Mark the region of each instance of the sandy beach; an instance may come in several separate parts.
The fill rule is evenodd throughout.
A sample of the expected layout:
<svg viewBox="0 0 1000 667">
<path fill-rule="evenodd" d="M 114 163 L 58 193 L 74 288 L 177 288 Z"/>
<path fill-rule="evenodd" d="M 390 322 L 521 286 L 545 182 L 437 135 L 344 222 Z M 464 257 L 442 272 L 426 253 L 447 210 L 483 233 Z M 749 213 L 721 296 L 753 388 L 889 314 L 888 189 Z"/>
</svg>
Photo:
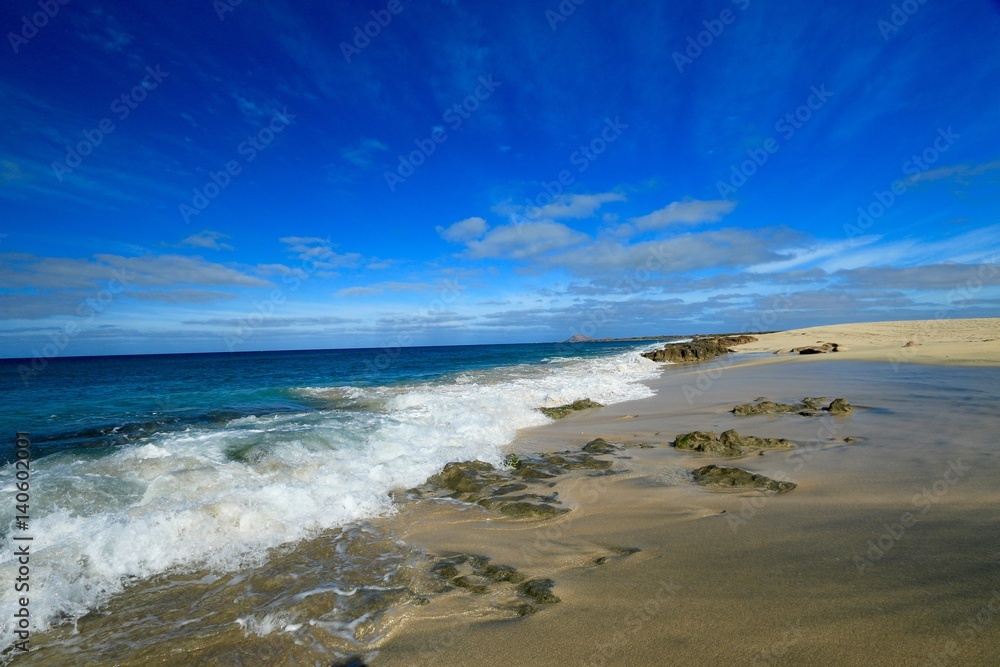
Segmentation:
<svg viewBox="0 0 1000 667">
<path fill-rule="evenodd" d="M 578 413 L 546 426 L 522 431 L 512 452 L 574 451 L 598 436 L 623 447 L 608 455 L 616 475 L 559 477 L 550 488 L 571 512 L 545 521 L 513 520 L 476 507 L 414 503 L 391 521 L 403 540 L 437 555 L 479 554 L 535 577 L 551 578 L 559 603 L 539 604 L 537 614 L 515 619 L 501 609 L 510 591 L 476 595 L 461 588 L 434 598 L 427 606 L 401 608 L 394 628 L 367 658 L 370 665 L 709 665 L 726 661 L 759 665 L 994 665 L 1000 648 L 1000 463 L 995 456 L 1000 370 L 992 367 L 1000 356 L 1000 319 L 841 325 L 766 335 L 732 355 L 697 364 L 665 366 L 656 397 Z M 729 429 L 745 434 L 793 439 L 796 449 L 730 458 L 678 450 L 668 445 L 681 432 Z M 850 415 L 810 418 L 795 414 L 738 417 L 729 410 L 756 398 L 795 402 L 805 396 L 844 397 L 855 407 Z M 699 487 L 690 482 L 689 470 L 711 463 L 736 466 L 799 486 L 786 493 Z M 848 351 L 821 355 L 781 356 L 770 353 L 802 342 L 835 341 Z M 896 360 L 900 348 L 914 353 Z"/>
<path fill-rule="evenodd" d="M 168 573 L 131 586 L 100 610 L 54 632 L 15 664 L 220 665 L 370 665 L 374 666 L 647 665 L 995 665 L 1000 646 L 1000 460 L 996 455 L 1000 319 L 839 325 L 770 334 L 709 361 L 663 365 L 660 377 L 647 381 L 655 396 L 573 412 L 543 426 L 521 429 L 508 448 L 515 466 L 504 470 L 483 464 L 450 464 L 422 488 L 395 490 L 397 512 L 275 550 L 265 563 L 237 572 Z M 733 456 L 677 449 L 678 436 L 697 431 L 719 434 L 730 430 L 774 444 Z M 782 492 L 696 485 L 692 472 L 710 465 L 736 468 L 796 487 Z M 774 354 L 775 350 L 835 342 L 839 351 L 822 354 Z M 763 398 L 788 411 L 747 416 L 732 413 L 736 405 L 764 406 Z M 835 399 L 846 399 L 851 411 L 833 410 Z M 482 479 L 492 495 L 477 497 Z"/>
<path fill-rule="evenodd" d="M 846 359 L 884 361 L 895 363 L 918 363 L 983 366 L 1000 364 L 1000 319 L 992 318 L 949 319 L 847 324 L 813 327 L 759 335 L 759 341 L 736 347 L 739 352 L 776 352 L 813 344 L 838 343 L 840 349 L 834 355 L 817 355 L 810 358 Z"/>
</svg>

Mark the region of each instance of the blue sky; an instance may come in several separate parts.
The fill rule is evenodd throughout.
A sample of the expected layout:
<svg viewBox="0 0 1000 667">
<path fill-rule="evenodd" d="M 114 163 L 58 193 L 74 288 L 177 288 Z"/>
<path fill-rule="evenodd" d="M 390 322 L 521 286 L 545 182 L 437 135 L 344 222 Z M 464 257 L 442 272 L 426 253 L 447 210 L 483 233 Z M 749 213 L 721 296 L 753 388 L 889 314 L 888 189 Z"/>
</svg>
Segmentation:
<svg viewBox="0 0 1000 667">
<path fill-rule="evenodd" d="M 9 0 L 0 10 L 5 39 L 0 48 L 0 357 L 547 341 L 582 333 L 595 337 L 785 328 L 844 321 L 989 316 L 1000 311 L 1000 54 L 1000 3 L 983 0 L 789 4 L 751 0 L 680 3 L 573 1 L 290 2 L 249 0 L 183 1 L 166 10 L 148 3 Z"/>
</svg>

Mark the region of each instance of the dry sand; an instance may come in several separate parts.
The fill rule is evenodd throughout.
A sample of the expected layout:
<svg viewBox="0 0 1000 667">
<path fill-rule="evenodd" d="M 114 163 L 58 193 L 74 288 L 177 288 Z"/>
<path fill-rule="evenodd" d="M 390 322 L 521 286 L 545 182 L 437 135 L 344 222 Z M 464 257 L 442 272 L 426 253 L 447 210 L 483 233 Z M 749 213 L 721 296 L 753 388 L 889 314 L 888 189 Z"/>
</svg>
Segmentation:
<svg viewBox="0 0 1000 667">
<path fill-rule="evenodd" d="M 980 318 L 976 319 L 950 319 L 846 324 L 814 327 L 760 335 L 758 342 L 736 347 L 738 352 L 770 352 L 828 342 L 838 343 L 842 348 L 835 354 L 810 355 L 815 358 L 879 360 L 900 363 L 926 363 L 956 365 L 1000 365 L 1000 318 Z"/>
<path fill-rule="evenodd" d="M 832 341 L 848 346 L 848 352 L 792 358 L 758 354 L 732 355 L 702 365 L 666 365 L 655 397 L 576 414 L 550 425 L 521 432 L 514 451 L 552 451 L 578 447 L 598 436 L 623 444 L 654 443 L 650 449 L 628 448 L 614 455 L 615 476 L 560 478 L 553 488 L 573 512 L 542 522 L 511 520 L 478 508 L 417 502 L 391 521 L 404 540 L 435 554 L 476 553 L 519 568 L 530 577 L 552 577 L 560 603 L 540 606 L 538 614 L 511 620 L 495 610 L 493 599 L 459 590 L 399 613 L 396 627 L 368 658 L 371 665 L 713 665 L 723 663 L 762 665 L 996 665 L 1000 651 L 1000 461 L 996 446 L 1000 369 L 882 363 L 910 339 L 923 343 L 905 361 L 996 364 L 998 319 L 928 324 L 917 322 L 826 327 L 769 335 L 742 349 L 763 352 L 801 342 Z M 680 452 L 667 445 L 679 432 L 730 429 L 746 434 L 795 439 L 798 449 L 730 459 Z M 734 465 L 800 486 L 782 495 L 695 487 L 687 472 L 708 462 Z M 729 409 L 759 396 L 790 402 L 806 396 L 846 397 L 856 408 L 850 416 L 810 418 L 792 414 L 736 418 Z M 812 363 L 834 357 L 843 363 Z"/>
</svg>

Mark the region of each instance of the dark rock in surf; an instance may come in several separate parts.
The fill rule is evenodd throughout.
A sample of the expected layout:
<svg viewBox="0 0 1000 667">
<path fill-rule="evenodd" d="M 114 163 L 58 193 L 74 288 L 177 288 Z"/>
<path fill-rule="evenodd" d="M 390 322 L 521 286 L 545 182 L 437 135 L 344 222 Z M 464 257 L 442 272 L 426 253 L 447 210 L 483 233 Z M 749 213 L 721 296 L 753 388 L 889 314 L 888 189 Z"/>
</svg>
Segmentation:
<svg viewBox="0 0 1000 667">
<path fill-rule="evenodd" d="M 694 470 L 692 474 L 696 483 L 703 485 L 710 485 L 746 489 L 761 489 L 780 493 L 794 489 L 797 485 L 791 482 L 777 481 L 762 475 L 752 473 L 742 469 L 709 465 Z"/>
</svg>

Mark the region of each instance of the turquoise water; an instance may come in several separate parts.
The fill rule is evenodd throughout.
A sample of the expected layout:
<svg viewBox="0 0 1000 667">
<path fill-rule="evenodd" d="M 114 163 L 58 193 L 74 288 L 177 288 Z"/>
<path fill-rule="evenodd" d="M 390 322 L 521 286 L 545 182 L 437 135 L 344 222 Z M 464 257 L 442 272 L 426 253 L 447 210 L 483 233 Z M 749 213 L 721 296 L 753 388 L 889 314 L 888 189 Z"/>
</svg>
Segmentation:
<svg viewBox="0 0 1000 667">
<path fill-rule="evenodd" d="M 390 490 L 418 485 L 449 461 L 477 458 L 499 464 L 517 429 L 549 421 L 535 409 L 587 398 L 606 404 L 652 395 L 642 381 L 658 376 L 658 367 L 638 354 L 656 343 L 544 344 L 53 359 L 30 381 L 22 381 L 21 360 L 0 361 L 0 382 L 4 388 L 0 426 L 4 441 L 0 498 L 14 498 L 12 466 L 15 432 L 30 432 L 32 445 L 30 533 L 33 537 L 32 607 L 36 629 L 87 614 L 132 583 L 162 573 L 210 569 L 225 573 L 266 563 L 270 549 L 311 538 L 320 532 L 393 511 Z M 14 503 L 0 503 L 0 578 L 14 577 Z M 0 591 L 0 623 L 4 645 L 10 641 L 13 590 Z"/>
</svg>

